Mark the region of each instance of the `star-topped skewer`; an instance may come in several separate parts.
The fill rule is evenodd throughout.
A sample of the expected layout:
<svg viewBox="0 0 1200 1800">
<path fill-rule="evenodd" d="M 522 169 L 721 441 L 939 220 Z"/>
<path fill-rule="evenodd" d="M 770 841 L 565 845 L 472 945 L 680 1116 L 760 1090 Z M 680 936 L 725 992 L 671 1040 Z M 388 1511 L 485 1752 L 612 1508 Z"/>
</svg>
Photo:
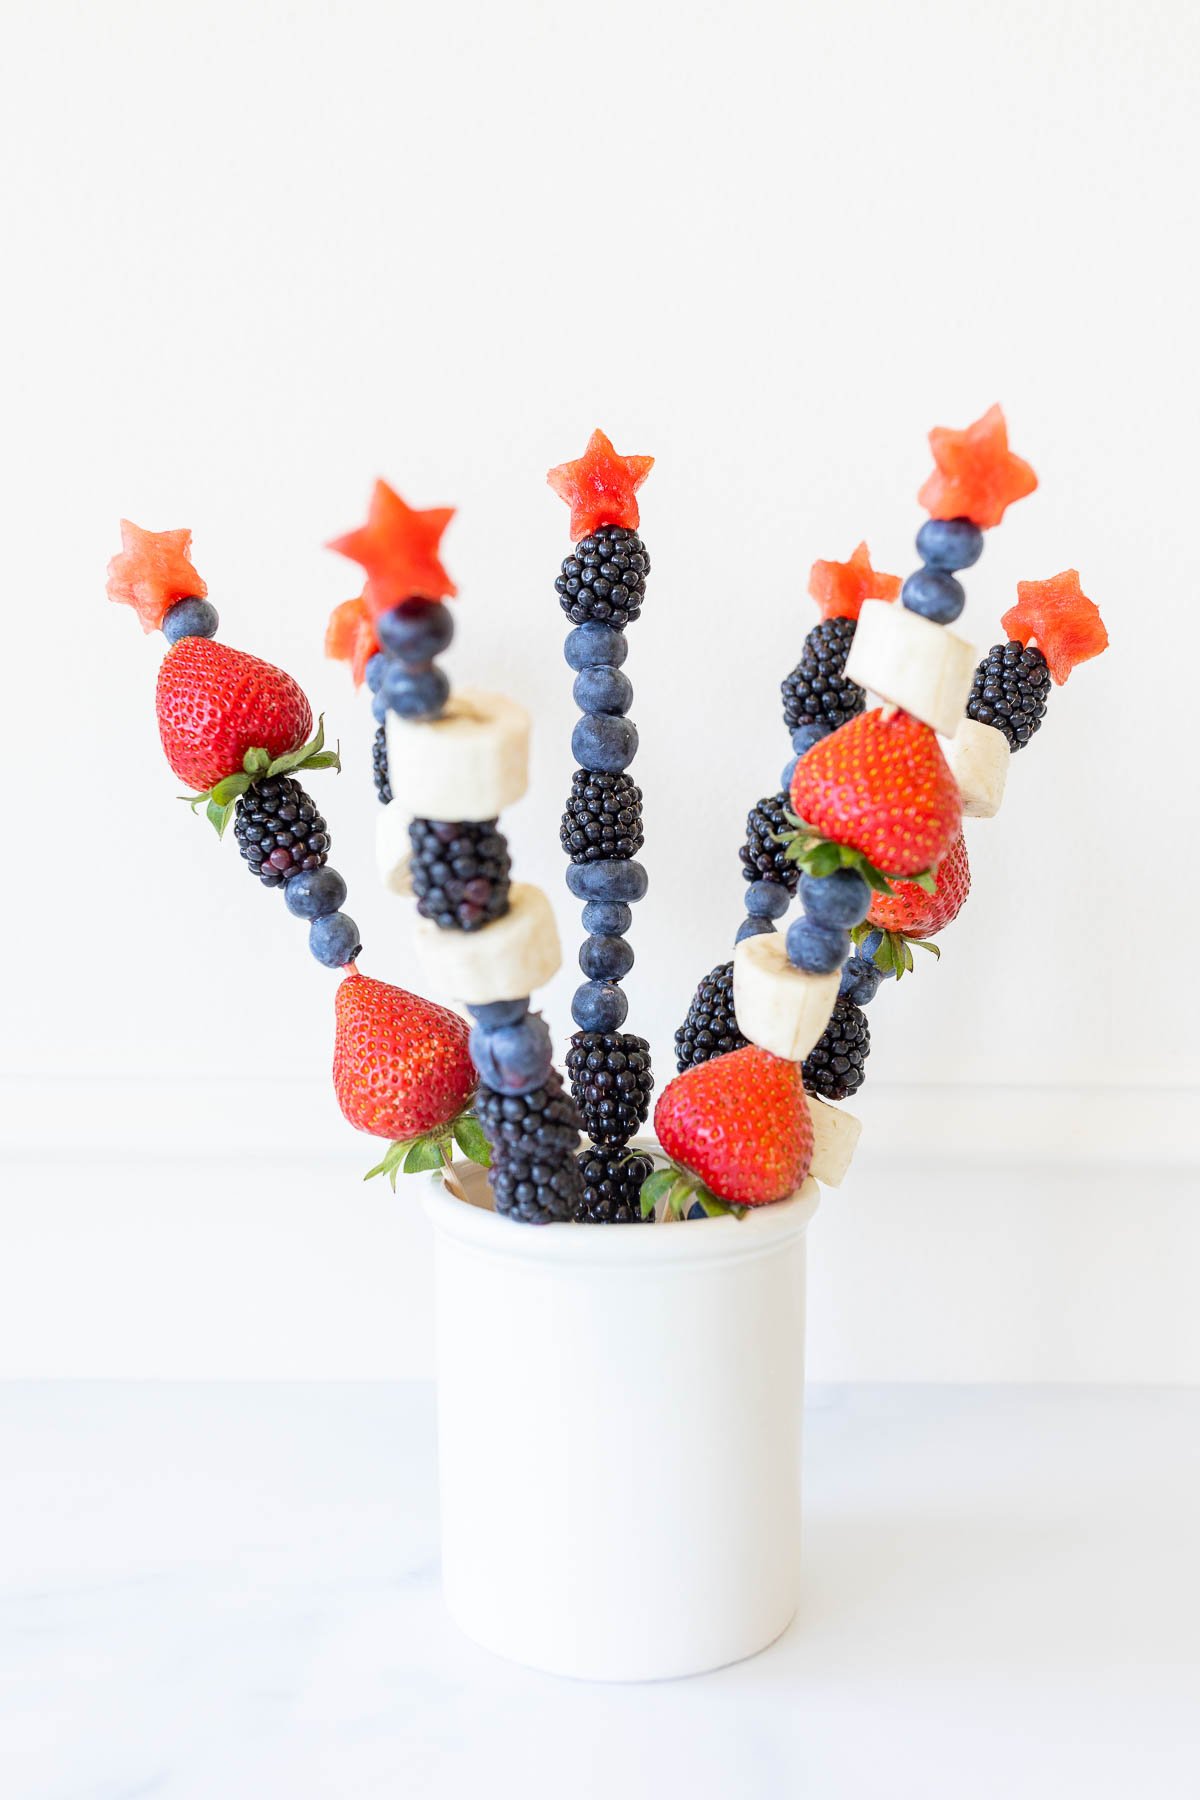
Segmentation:
<svg viewBox="0 0 1200 1800">
<path fill-rule="evenodd" d="M 1037 489 L 1037 476 L 1029 464 L 1009 450 L 1005 417 L 999 406 L 994 404 L 982 417 L 961 431 L 936 426 L 928 436 L 936 467 L 919 492 L 918 501 L 936 520 L 965 518 L 984 530 L 999 525 L 1008 507 Z"/>
<path fill-rule="evenodd" d="M 864 601 L 874 599 L 892 601 L 899 595 L 901 578 L 873 569 L 867 544 L 862 540 L 846 562 L 818 560 L 812 565 L 808 588 L 824 619 L 839 618 L 857 620 Z"/>
<path fill-rule="evenodd" d="M 1044 657 L 1054 683 L 1062 686 L 1075 666 L 1100 654 L 1109 644 L 1108 634 L 1096 604 L 1082 591 L 1077 570 L 1069 569 L 1042 581 L 1017 582 L 1018 602 L 1003 615 L 1000 623 L 1010 639 L 1027 647 L 1035 643 Z"/>
<path fill-rule="evenodd" d="M 133 606 L 146 633 L 161 629 L 165 615 L 177 601 L 187 598 L 204 599 L 208 589 L 190 560 L 192 533 L 188 528 L 152 533 L 124 518 L 119 522 L 123 548 L 108 564 L 106 589 L 109 599 Z"/>
<path fill-rule="evenodd" d="M 636 495 L 653 467 L 654 457 L 642 455 L 620 455 L 602 430 L 595 429 L 582 456 L 551 469 L 546 476 L 549 486 L 571 509 L 570 531 L 573 541 L 588 537 L 604 524 L 635 530 L 641 522 Z"/>
<path fill-rule="evenodd" d="M 412 509 L 385 481 L 376 480 L 364 526 L 331 541 L 328 547 L 363 566 L 367 579 L 362 596 L 371 614 L 376 617 L 409 600 L 439 601 L 458 592 L 439 558 L 439 542 L 454 513 L 455 508 Z"/>
</svg>

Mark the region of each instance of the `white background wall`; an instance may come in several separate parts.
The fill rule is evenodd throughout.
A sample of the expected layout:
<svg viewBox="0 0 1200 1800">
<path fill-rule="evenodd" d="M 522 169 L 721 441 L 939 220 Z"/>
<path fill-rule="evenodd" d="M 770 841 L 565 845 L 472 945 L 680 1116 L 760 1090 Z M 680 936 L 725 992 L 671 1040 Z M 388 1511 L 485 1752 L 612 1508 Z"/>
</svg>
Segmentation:
<svg viewBox="0 0 1200 1800">
<path fill-rule="evenodd" d="M 325 617 L 354 581 L 321 541 L 358 521 L 377 472 L 418 505 L 458 504 L 445 555 L 461 589 L 451 674 L 511 690 L 537 713 L 531 794 L 507 820 L 520 873 L 562 895 L 558 830 L 572 714 L 553 579 L 566 546 L 565 513 L 542 479 L 601 422 L 622 448 L 657 455 L 642 514 L 655 565 L 646 614 L 631 634 L 652 891 L 637 916 L 630 1024 L 652 1037 L 660 1071 L 696 978 L 725 954 L 740 911 L 736 850 L 747 805 L 772 786 L 787 749 L 775 693 L 815 615 L 803 589 L 813 557 L 844 557 L 865 534 L 881 567 L 908 570 L 930 424 L 964 424 L 998 398 L 1043 487 L 1008 518 L 970 579 L 964 631 L 986 647 L 1018 580 L 1076 565 L 1109 622 L 1113 649 L 1056 694 L 1044 733 L 1014 765 L 1005 813 L 969 833 L 977 888 L 938 965 L 878 998 L 860 1167 L 814 1228 L 816 1375 L 1200 1379 L 1200 1330 L 1185 1274 L 1200 1248 L 1188 1112 L 1198 1093 L 1189 915 L 1196 882 L 1195 201 L 1198 16 L 1187 0 L 819 5 L 345 5 L 70 6 L 59 1 L 6 18 L 2 466 L 6 518 L 3 1120 L 0 1372 L 386 1373 L 427 1368 L 428 1245 L 412 1198 L 361 1188 L 372 1145 L 343 1126 L 327 1082 L 334 980 L 307 957 L 302 930 L 180 804 L 158 747 L 151 695 L 160 646 L 102 594 L 121 513 L 156 529 L 188 523 L 228 641 L 279 661 L 303 681 L 346 754 L 342 778 L 318 777 L 373 974 L 415 982 L 405 916 L 374 883 L 367 703 L 320 653 Z M 546 998 L 561 1037 L 576 976 L 568 967 Z"/>
</svg>

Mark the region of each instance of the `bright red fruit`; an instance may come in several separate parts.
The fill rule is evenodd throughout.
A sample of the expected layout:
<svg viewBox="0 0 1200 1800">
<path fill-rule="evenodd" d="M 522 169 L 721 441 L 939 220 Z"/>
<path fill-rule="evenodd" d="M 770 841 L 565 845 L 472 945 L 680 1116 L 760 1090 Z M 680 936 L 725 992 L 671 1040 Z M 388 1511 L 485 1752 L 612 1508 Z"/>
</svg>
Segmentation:
<svg viewBox="0 0 1200 1800">
<path fill-rule="evenodd" d="M 866 921 L 871 925 L 916 940 L 924 940 L 937 934 L 956 917 L 969 895 L 971 880 L 965 840 L 960 833 L 937 868 L 935 893 L 930 894 L 914 883 L 901 881 L 895 884 L 890 895 L 874 893 Z"/>
<path fill-rule="evenodd" d="M 191 530 L 181 529 L 157 533 L 145 530 L 126 520 L 120 521 L 123 550 L 108 563 L 106 591 L 112 600 L 133 606 L 146 632 L 160 629 L 167 610 L 183 597 L 205 598 L 208 589 L 190 561 Z"/>
<path fill-rule="evenodd" d="M 901 578 L 878 571 L 872 568 L 867 543 L 862 541 L 847 562 L 817 560 L 811 567 L 808 592 L 816 602 L 823 618 L 842 617 L 857 620 L 863 602 L 869 599 L 893 600 L 900 594 Z"/>
<path fill-rule="evenodd" d="M 174 773 L 195 791 L 206 791 L 224 778 L 242 770 L 245 752 L 252 748 L 264 748 L 273 760 L 305 744 L 313 730 L 310 703 L 294 679 L 276 666 L 207 638 L 185 637 L 168 651 L 160 667 L 156 693 L 156 707 L 163 750 Z"/>
<path fill-rule="evenodd" d="M 333 1079 L 338 1102 L 346 1119 L 358 1129 L 386 1139 L 407 1141 L 447 1124 L 463 1111 L 475 1091 L 477 1076 L 468 1051 L 469 1026 L 456 1014 L 417 995 L 355 972 L 341 981 L 335 999 L 336 1022 Z"/>
<path fill-rule="evenodd" d="M 1043 581 L 1018 583 L 1018 603 L 1004 614 L 1001 623 L 1010 638 L 1027 645 L 1035 637 L 1055 683 L 1062 685 L 1076 665 L 1101 653 L 1110 641 L 1097 606 L 1082 591 L 1077 571 L 1070 569 Z"/>
<path fill-rule="evenodd" d="M 679 1165 L 697 1175 L 716 1197 L 730 1204 L 755 1206 L 782 1200 L 795 1192 L 807 1174 L 812 1155 L 813 1132 L 799 1063 L 786 1061 L 752 1045 L 700 1063 L 673 1079 L 660 1096 L 654 1114 L 655 1132 L 664 1151 Z"/>
<path fill-rule="evenodd" d="M 380 648 L 372 615 L 364 598 L 360 596 L 342 603 L 335 608 L 329 619 L 325 639 L 325 654 L 332 659 L 347 662 L 350 666 L 355 686 L 360 686 L 365 678 L 366 663 Z"/>
<path fill-rule="evenodd" d="M 984 530 L 999 525 L 1008 506 L 1037 489 L 1037 477 L 1030 465 L 1009 450 L 1006 423 L 1000 406 L 993 406 L 978 420 L 961 431 L 935 427 L 928 436 L 936 467 L 918 494 L 919 503 L 936 519 L 966 517 Z"/>
<path fill-rule="evenodd" d="M 407 599 L 418 598 L 435 601 L 456 595 L 457 590 L 439 558 L 440 539 L 455 512 L 453 508 L 412 509 L 386 482 L 376 480 L 365 525 L 330 542 L 328 547 L 360 564 L 368 576 L 362 597 L 374 618 Z"/>
<path fill-rule="evenodd" d="M 640 517 L 636 494 L 653 467 L 654 457 L 618 454 L 604 433 L 598 429 L 592 433 L 582 457 L 551 469 L 546 478 L 554 492 L 568 504 L 571 510 L 570 530 L 573 541 L 578 541 L 607 524 L 636 530 Z"/>
<path fill-rule="evenodd" d="M 961 827 L 960 791 L 931 728 L 905 713 L 875 710 L 853 718 L 809 750 L 796 764 L 789 798 L 798 817 L 822 837 L 858 850 L 876 869 L 888 875 L 913 876 L 936 866 L 948 851 Z"/>
</svg>

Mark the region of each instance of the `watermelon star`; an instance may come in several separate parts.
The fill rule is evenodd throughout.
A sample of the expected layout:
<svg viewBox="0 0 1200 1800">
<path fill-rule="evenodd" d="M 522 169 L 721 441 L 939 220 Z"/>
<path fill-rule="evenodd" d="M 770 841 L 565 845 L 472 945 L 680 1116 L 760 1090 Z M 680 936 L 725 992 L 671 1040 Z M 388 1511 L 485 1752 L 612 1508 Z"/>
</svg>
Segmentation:
<svg viewBox="0 0 1200 1800">
<path fill-rule="evenodd" d="M 857 621 L 863 601 L 870 599 L 894 600 L 901 590 L 901 578 L 874 570 L 871 564 L 867 543 L 862 541 L 847 562 L 821 560 L 815 561 L 810 572 L 808 592 L 817 603 L 823 619 L 840 617 Z"/>
<path fill-rule="evenodd" d="M 571 509 L 570 529 L 572 540 L 578 542 L 606 524 L 636 530 L 640 516 L 635 496 L 653 466 L 654 458 L 649 456 L 620 455 L 602 431 L 595 429 L 582 457 L 551 469 L 546 477 L 550 487 Z"/>
<path fill-rule="evenodd" d="M 1097 605 L 1082 592 L 1078 572 L 1071 568 L 1043 581 L 1018 582 L 1018 602 L 1003 615 L 1001 623 L 1009 638 L 1028 645 L 1034 638 L 1046 661 L 1053 680 L 1061 686 L 1076 665 L 1101 653 L 1110 642 Z"/>
<path fill-rule="evenodd" d="M 365 525 L 330 542 L 329 548 L 360 564 L 368 575 L 362 598 L 373 618 L 414 597 L 436 601 L 458 593 L 438 555 L 439 540 L 454 515 L 454 508 L 413 509 L 384 481 L 376 480 Z"/>
<path fill-rule="evenodd" d="M 960 432 L 938 426 L 928 434 L 936 468 L 919 492 L 918 501 L 934 519 L 965 517 L 984 530 L 999 525 L 1008 506 L 1037 489 L 1037 476 L 1029 465 L 1009 450 L 1005 418 L 999 406 L 994 404 L 980 419 Z"/>
<path fill-rule="evenodd" d="M 364 679 L 367 661 L 380 649 L 373 617 L 364 598 L 360 596 L 337 605 L 330 617 L 325 638 L 325 654 L 332 659 L 344 661 L 350 665 L 355 687 L 360 687 Z"/>
<path fill-rule="evenodd" d="M 108 564 L 106 589 L 109 599 L 133 606 L 147 634 L 161 628 L 166 612 L 181 598 L 205 598 L 208 588 L 190 561 L 191 533 L 187 528 L 151 533 L 122 518 L 120 525 L 123 549 Z"/>
</svg>

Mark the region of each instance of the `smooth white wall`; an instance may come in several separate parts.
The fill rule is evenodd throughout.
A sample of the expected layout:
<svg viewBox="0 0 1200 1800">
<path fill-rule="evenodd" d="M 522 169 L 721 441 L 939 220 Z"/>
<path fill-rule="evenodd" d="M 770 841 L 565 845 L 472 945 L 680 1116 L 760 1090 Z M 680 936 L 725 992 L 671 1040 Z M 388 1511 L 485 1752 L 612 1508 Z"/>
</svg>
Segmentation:
<svg viewBox="0 0 1200 1800">
<path fill-rule="evenodd" d="M 635 922 L 630 1024 L 652 1037 L 660 1071 L 697 976 L 727 953 L 741 894 L 736 852 L 747 805 L 772 787 L 788 749 L 775 694 L 815 614 L 803 590 L 814 557 L 844 557 L 865 534 L 881 567 L 908 570 L 930 424 L 963 424 L 999 398 L 1043 488 L 1011 514 L 971 576 L 963 630 L 986 647 L 1019 579 L 1077 565 L 1111 627 L 1112 651 L 1056 694 L 1044 733 L 1015 763 L 1004 815 L 969 833 L 977 889 L 934 966 L 875 1004 L 867 1131 L 918 1130 L 933 1186 L 943 1178 L 943 1126 L 961 1107 L 1032 1157 L 1020 1182 L 1026 1263 L 1045 1269 L 1070 1205 L 1040 1154 L 1048 1128 L 1081 1182 L 1098 1160 L 1138 1172 L 1195 1097 L 1197 1067 L 1187 922 L 1196 874 L 1192 684 L 1200 646 L 1195 605 L 1194 88 L 1200 27 L 1185 1 L 834 6 L 281 5 L 43 5 L 6 21 L 3 391 L 6 789 L 2 1143 L 34 1157 L 88 1156 L 100 1133 L 110 1176 L 62 1174 L 65 1216 L 9 1164 L 5 1260 L 21 1306 L 0 1347 L 0 1368 L 261 1367 L 254 1336 L 213 1330 L 231 1265 L 261 1293 L 278 1255 L 289 1179 L 233 1154 L 207 1183 L 226 1203 L 206 1219 L 201 1187 L 163 1180 L 159 1224 L 147 1238 L 118 1171 L 172 1120 L 168 1150 L 192 1161 L 233 1141 L 303 1162 L 314 1143 L 337 1151 L 321 1229 L 350 1218 L 372 1257 L 356 1170 L 371 1148 L 344 1129 L 325 1084 L 335 980 L 308 959 L 301 929 L 181 804 L 157 743 L 151 692 L 161 645 L 102 595 L 121 513 L 156 529 L 188 523 L 227 641 L 280 661 L 303 681 L 346 754 L 343 777 L 316 777 L 373 974 L 415 982 L 404 911 L 374 881 L 368 706 L 320 652 L 325 617 L 355 581 L 321 541 L 358 521 L 377 472 L 418 505 L 458 504 L 444 551 L 461 590 L 451 674 L 511 690 L 537 714 L 532 791 L 507 820 L 519 872 L 555 894 L 567 943 L 578 940 L 556 839 L 573 713 L 553 580 L 566 545 L 565 513 L 542 480 L 600 422 L 622 447 L 659 458 L 642 498 L 655 572 L 631 648 L 652 889 Z M 1166 1344 L 1150 1372 L 1169 1379 L 1200 1346 L 1154 1276 L 1178 1263 L 1190 1211 L 1150 1208 L 1133 1332 Z M 127 1351 L 111 1335 L 112 1299 L 170 1290 L 162 1260 L 201 1233 L 211 1252 L 212 1308 L 171 1309 Z M 1011 1368 L 998 1274 L 967 1236 L 949 1272 L 990 1292 L 996 1321 L 970 1355 L 952 1330 L 931 1342 L 927 1374 Z M 844 1367 L 886 1376 L 905 1323 L 852 1308 Z M 79 1246 L 72 1208 L 92 1206 L 88 1278 L 62 1311 L 36 1285 Z M 353 1324 L 358 1306 L 314 1262 L 296 1312 Z M 884 1140 L 861 1175 L 862 1221 L 890 1192 Z M 911 1179 L 902 1200 L 918 1239 L 935 1229 L 936 1203 Z M 300 1368 L 312 1346 L 280 1311 L 275 1353 Z M 420 1254 L 395 1271 L 397 1309 L 417 1305 Z M 846 1240 L 836 1275 L 848 1305 L 866 1267 Z M 546 998 L 561 1036 L 576 975 L 568 966 Z M 1175 1129 L 1168 1161 L 1190 1188 L 1193 1153 Z M 918 1259 L 908 1304 L 937 1303 Z M 1089 1095 L 1104 1145 L 1075 1128 Z M 1049 1344 L 1031 1372 L 1062 1373 Z"/>
</svg>

